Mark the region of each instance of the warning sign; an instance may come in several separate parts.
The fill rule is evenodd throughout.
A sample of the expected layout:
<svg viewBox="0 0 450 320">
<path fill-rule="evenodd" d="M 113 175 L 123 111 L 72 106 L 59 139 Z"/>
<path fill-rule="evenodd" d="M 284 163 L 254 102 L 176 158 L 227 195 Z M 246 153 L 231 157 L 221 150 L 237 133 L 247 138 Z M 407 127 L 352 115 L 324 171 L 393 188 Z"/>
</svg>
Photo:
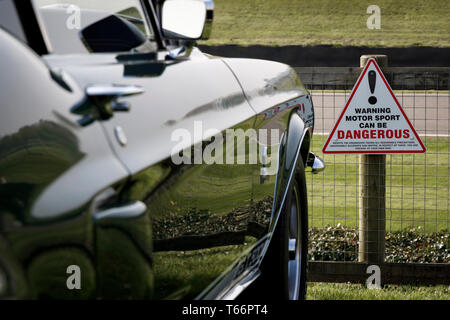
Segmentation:
<svg viewBox="0 0 450 320">
<path fill-rule="evenodd" d="M 373 154 L 406 153 L 424 153 L 426 149 L 407 117 L 375 60 L 371 58 L 368 62 L 357 82 L 343 110 L 325 144 L 323 148 L 323 154 L 343 154 L 350 153 Z"/>
</svg>

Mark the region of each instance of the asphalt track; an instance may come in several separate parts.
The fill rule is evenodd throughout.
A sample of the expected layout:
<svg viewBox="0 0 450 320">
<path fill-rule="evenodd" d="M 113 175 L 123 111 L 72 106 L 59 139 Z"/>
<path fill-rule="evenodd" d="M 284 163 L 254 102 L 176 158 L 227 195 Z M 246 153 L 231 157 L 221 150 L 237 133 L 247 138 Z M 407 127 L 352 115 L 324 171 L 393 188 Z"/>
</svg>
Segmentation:
<svg viewBox="0 0 450 320">
<path fill-rule="evenodd" d="M 446 93 L 414 93 L 412 92 L 402 93 L 395 92 L 396 96 L 400 104 L 419 135 L 422 136 L 435 136 L 450 137 L 450 94 Z M 328 135 L 332 129 L 337 119 L 341 113 L 350 94 L 350 91 L 346 93 L 338 92 L 324 92 L 312 91 L 313 100 L 315 112 L 315 134 L 321 134 Z"/>
</svg>

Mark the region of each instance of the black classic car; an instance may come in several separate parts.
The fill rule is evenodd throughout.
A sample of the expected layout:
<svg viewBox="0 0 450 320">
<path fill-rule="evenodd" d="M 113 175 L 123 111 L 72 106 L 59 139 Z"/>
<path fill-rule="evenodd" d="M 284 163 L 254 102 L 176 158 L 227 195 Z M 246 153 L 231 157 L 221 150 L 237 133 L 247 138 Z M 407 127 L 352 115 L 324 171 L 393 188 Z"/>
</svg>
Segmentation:
<svg viewBox="0 0 450 320">
<path fill-rule="evenodd" d="M 292 68 L 280 63 L 260 60 L 220 58 L 202 53 L 195 45 L 196 39 L 206 39 L 211 31 L 214 4 L 210 1 L 186 0 L 151 1 L 147 0 L 0 0 L 0 299 L 236 299 L 247 288 L 261 288 L 254 291 L 267 298 L 300 299 L 305 297 L 307 252 L 307 203 L 305 167 L 312 166 L 312 173 L 321 171 L 325 164 L 309 150 L 315 121 L 311 97 Z"/>
</svg>

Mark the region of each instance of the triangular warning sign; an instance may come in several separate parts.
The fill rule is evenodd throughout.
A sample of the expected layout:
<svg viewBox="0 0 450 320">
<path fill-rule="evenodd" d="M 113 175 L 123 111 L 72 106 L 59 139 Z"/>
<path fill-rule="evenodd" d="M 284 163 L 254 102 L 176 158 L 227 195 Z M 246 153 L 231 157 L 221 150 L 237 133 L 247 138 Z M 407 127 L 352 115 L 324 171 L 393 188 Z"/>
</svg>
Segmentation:
<svg viewBox="0 0 450 320">
<path fill-rule="evenodd" d="M 375 60 L 371 58 L 368 62 L 355 85 L 345 106 L 323 148 L 323 154 L 345 154 L 349 153 L 372 154 L 407 153 L 424 153 L 426 149 L 403 110 Z"/>
</svg>

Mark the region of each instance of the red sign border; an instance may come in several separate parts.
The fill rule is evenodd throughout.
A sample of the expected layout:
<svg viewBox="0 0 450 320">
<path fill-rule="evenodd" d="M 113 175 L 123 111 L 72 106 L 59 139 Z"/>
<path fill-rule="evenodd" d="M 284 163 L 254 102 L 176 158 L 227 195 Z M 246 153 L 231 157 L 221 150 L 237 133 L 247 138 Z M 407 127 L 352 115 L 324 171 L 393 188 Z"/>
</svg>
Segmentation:
<svg viewBox="0 0 450 320">
<path fill-rule="evenodd" d="M 413 153 L 417 154 L 426 153 L 426 148 L 405 113 L 398 101 L 390 86 L 379 67 L 374 58 L 370 58 L 366 65 L 355 86 L 352 91 L 351 95 L 344 108 L 340 116 L 326 142 L 321 151 L 325 154 L 409 154 Z M 414 135 L 420 144 L 422 150 L 393 150 L 389 151 L 383 150 L 357 151 L 326 151 L 326 149 L 337 128 L 356 92 L 361 82 L 371 63 L 373 63 L 394 100 L 411 129 Z"/>
</svg>

